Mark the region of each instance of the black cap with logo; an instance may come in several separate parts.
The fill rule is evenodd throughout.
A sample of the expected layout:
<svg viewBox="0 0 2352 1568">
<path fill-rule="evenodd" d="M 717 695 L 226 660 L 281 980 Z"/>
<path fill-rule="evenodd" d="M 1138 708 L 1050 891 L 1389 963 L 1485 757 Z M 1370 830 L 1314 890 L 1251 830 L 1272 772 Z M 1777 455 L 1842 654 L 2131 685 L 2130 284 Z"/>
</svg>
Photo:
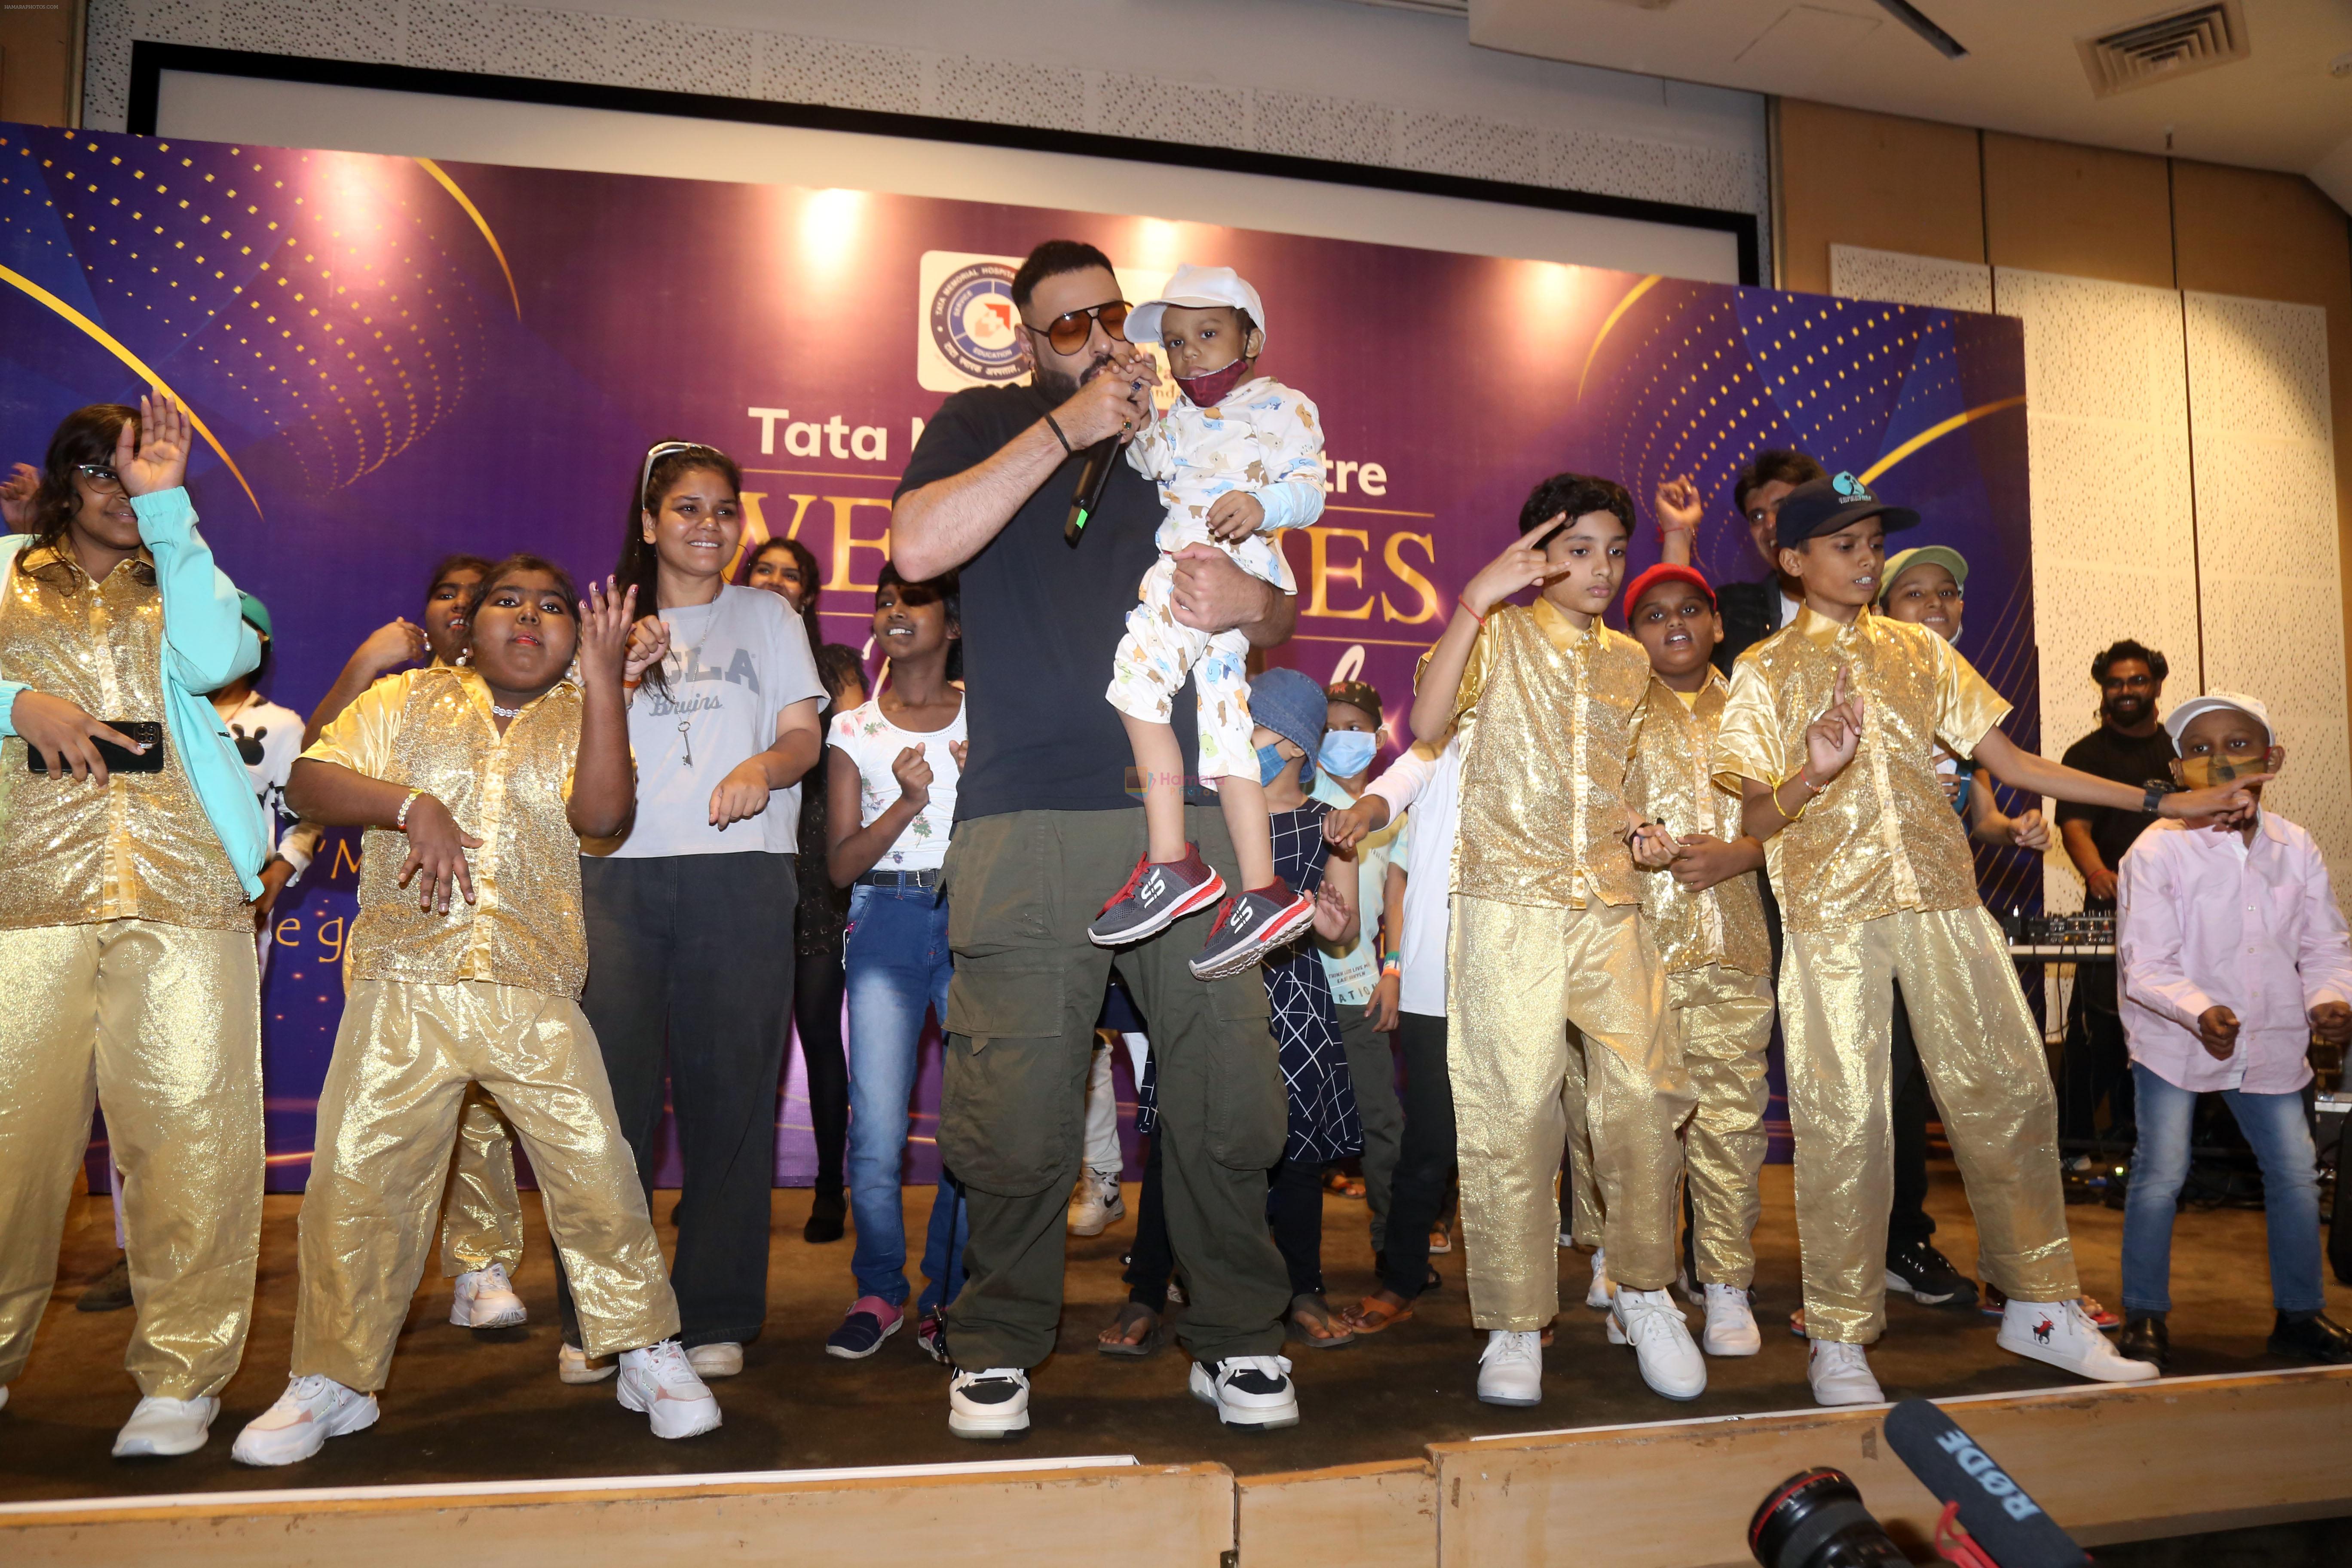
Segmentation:
<svg viewBox="0 0 2352 1568">
<path fill-rule="evenodd" d="M 1848 471 L 1802 483 L 1784 495 L 1777 509 L 1775 542 L 1778 548 L 1792 548 L 1814 537 L 1833 532 L 1874 515 L 1882 520 L 1887 532 L 1911 528 L 1921 521 L 1916 510 L 1880 503 L 1859 479 Z"/>
</svg>

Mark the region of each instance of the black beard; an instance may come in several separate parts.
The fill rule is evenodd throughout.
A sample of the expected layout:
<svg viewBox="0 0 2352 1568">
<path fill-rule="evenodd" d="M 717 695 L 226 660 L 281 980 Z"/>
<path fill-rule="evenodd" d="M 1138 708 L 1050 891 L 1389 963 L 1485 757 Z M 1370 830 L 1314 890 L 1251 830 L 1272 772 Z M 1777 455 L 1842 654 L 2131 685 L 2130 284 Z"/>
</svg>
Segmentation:
<svg viewBox="0 0 2352 1568">
<path fill-rule="evenodd" d="M 1038 387 L 1059 402 L 1066 401 L 1074 396 L 1084 384 L 1090 381 L 1105 368 L 1113 363 L 1111 357 L 1107 354 L 1097 359 L 1080 375 L 1074 377 L 1064 372 L 1039 363 L 1034 366 L 1034 379 Z"/>
<path fill-rule="evenodd" d="M 2119 727 L 2136 724 L 2147 716 L 2148 706 L 2147 700 L 2135 697 L 2123 697 L 2109 700 L 2103 704 L 2103 716 Z"/>
</svg>

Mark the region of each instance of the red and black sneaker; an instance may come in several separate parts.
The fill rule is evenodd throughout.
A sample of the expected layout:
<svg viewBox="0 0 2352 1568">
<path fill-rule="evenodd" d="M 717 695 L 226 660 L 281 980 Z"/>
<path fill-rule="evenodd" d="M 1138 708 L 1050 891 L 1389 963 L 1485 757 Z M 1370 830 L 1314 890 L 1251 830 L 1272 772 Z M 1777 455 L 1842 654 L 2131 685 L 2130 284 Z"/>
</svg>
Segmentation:
<svg viewBox="0 0 2352 1568">
<path fill-rule="evenodd" d="M 1094 944 L 1110 947 L 1129 945 L 1155 935 L 1175 921 L 1209 905 L 1226 890 L 1221 876 L 1200 858 L 1196 845 L 1187 844 L 1184 859 L 1154 864 L 1144 855 L 1122 889 L 1108 901 L 1087 932 Z"/>
<path fill-rule="evenodd" d="M 1203 950 L 1188 963 L 1194 976 L 1206 981 L 1223 978 L 1244 972 L 1307 925 L 1314 916 L 1315 901 L 1311 896 L 1296 892 L 1279 878 L 1265 887 L 1245 892 L 1223 903 Z"/>
</svg>

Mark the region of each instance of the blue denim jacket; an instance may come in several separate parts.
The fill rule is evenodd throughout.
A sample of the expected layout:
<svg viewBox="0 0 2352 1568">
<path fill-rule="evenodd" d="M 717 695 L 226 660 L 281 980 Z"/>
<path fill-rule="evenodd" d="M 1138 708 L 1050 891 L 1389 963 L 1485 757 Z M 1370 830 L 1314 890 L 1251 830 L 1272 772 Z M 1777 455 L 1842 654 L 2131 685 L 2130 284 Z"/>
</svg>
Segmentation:
<svg viewBox="0 0 2352 1568">
<path fill-rule="evenodd" d="M 249 899 L 260 893 L 258 873 L 268 855 L 266 825 L 233 739 L 209 700 L 208 693 L 257 667 L 260 658 L 259 636 L 244 619 L 239 594 L 194 528 L 195 513 L 184 487 L 131 499 L 142 542 L 152 555 L 163 609 L 167 730 L 198 798 Z M 26 688 L 0 673 L 0 737 L 15 735 L 13 710 L 16 694 Z M 29 535 L 0 536 L 0 571 L 12 570 L 15 555 L 32 542 Z"/>
</svg>

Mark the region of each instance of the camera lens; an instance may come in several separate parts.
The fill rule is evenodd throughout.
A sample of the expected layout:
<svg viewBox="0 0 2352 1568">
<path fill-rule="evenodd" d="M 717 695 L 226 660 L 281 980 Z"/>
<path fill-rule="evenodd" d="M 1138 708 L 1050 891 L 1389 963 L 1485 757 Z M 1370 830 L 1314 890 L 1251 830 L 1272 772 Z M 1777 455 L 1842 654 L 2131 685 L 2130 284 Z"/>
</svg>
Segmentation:
<svg viewBox="0 0 2352 1568">
<path fill-rule="evenodd" d="M 1843 1472 L 1824 1467 L 1799 1473 L 1773 1489 L 1752 1520 L 1748 1535 L 1752 1552 L 1762 1568 L 1907 1568 L 1908 1559 L 1864 1507 L 1854 1483 Z"/>
</svg>

